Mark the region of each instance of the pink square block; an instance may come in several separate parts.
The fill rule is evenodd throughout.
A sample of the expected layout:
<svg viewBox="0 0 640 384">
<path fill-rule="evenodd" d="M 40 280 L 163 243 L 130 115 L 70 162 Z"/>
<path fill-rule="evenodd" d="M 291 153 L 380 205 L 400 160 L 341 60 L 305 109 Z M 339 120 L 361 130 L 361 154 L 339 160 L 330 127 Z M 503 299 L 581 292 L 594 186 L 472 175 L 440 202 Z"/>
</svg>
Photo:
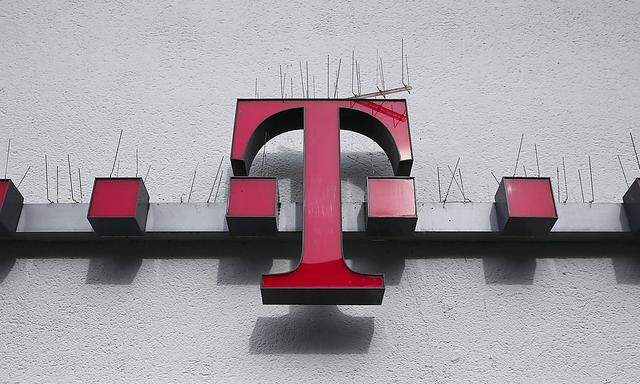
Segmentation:
<svg viewBox="0 0 640 384">
<path fill-rule="evenodd" d="M 495 196 L 497 217 L 500 228 L 504 233 L 519 235 L 541 235 L 548 234 L 557 220 L 557 213 L 550 178 L 534 178 L 504 177 Z"/>
<path fill-rule="evenodd" d="M 369 177 L 367 180 L 367 231 L 371 233 L 384 234 L 396 234 L 414 232 L 417 221 L 417 214 L 414 179 L 411 177 Z"/>
<path fill-rule="evenodd" d="M 95 232 L 100 235 L 139 235 L 145 232 L 149 205 L 149 196 L 142 178 L 96 178 L 94 184 L 87 217 Z"/>
<path fill-rule="evenodd" d="M 509 210 L 509 217 L 541 217 L 550 218 L 557 217 L 557 214 L 550 179 L 546 178 L 504 178 L 505 188 Z"/>
<path fill-rule="evenodd" d="M 368 215 L 372 217 L 416 217 L 415 189 L 413 178 L 377 178 L 369 177 L 367 181 L 367 191 Z"/>
<path fill-rule="evenodd" d="M 130 217 L 136 214 L 137 201 L 140 188 L 141 180 L 136 178 L 99 178 L 95 180 L 88 217 Z"/>
<path fill-rule="evenodd" d="M 232 234 L 255 235 L 277 232 L 278 193 L 277 188 L 277 179 L 268 177 L 232 177 L 230 180 L 227 213 L 226 217 L 229 230 Z"/>
</svg>

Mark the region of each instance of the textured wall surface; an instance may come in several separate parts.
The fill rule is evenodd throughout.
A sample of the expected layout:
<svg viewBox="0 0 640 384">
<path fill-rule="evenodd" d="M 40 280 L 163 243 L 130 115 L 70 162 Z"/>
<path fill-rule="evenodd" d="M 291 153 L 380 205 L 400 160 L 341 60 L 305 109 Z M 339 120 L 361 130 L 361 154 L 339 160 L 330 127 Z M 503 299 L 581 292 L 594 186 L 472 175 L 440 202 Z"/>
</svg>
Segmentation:
<svg viewBox="0 0 640 384">
<path fill-rule="evenodd" d="M 44 155 L 48 155 L 51 198 L 70 202 L 66 157 L 70 153 L 74 173 L 81 167 L 85 200 L 93 177 L 110 174 L 119 129 L 125 130 L 117 170 L 120 176 L 136 174 L 135 149 L 139 149 L 141 175 L 152 165 L 147 182 L 152 201 L 177 201 L 187 194 L 195 167 L 198 171 L 192 200 L 205 201 L 220 157 L 228 154 L 236 97 L 254 97 L 256 80 L 261 97 L 280 97 L 279 66 L 292 79 L 294 96 L 300 96 L 298 60 L 308 61 L 318 97 L 326 96 L 326 56 L 330 54 L 332 78 L 342 57 L 339 96 L 350 95 L 350 56 L 353 49 L 361 64 L 363 92 L 375 90 L 376 49 L 383 60 L 387 87 L 400 85 L 400 38 L 404 38 L 414 93 L 407 95 L 415 154 L 414 171 L 419 201 L 437 200 L 436 166 L 445 171 L 460 156 L 467 194 L 473 201 L 491 201 L 497 185 L 490 174 L 512 175 L 521 133 L 526 134 L 517 174 L 537 173 L 533 145 L 538 145 L 541 174 L 554 178 L 565 157 L 568 197 L 562 180 L 562 200 L 581 201 L 577 170 L 588 176 L 587 155 L 592 157 L 595 201 L 620 201 L 626 186 L 615 154 L 620 154 L 628 179 L 639 176 L 628 133 L 640 134 L 640 1 L 526 1 L 210 2 L 49 1 L 40 2 L 0 0 L 0 153 L 12 138 L 8 175 L 16 181 L 32 166 L 20 189 L 28 202 L 46 202 Z M 388 286 L 383 307 L 268 308 L 259 304 L 259 274 L 289 268 L 299 253 L 298 242 L 25 244 L 2 242 L 0 248 L 0 381 L 17 382 L 123 381 L 310 382 L 555 382 L 638 383 L 640 266 L 635 260 L 638 246 L 605 244 L 520 244 L 346 243 L 345 251 L 359 271 L 385 272 Z M 362 201 L 366 175 L 391 173 L 383 154 L 369 139 L 342 133 L 343 201 Z M 281 200 L 301 201 L 302 135 L 296 131 L 269 142 L 265 166 L 256 163 L 251 173 L 279 176 Z M 55 167 L 60 168 L 59 196 L 55 196 Z M 586 200 L 591 190 L 583 176 Z M 462 199 L 454 187 L 452 199 Z"/>
</svg>

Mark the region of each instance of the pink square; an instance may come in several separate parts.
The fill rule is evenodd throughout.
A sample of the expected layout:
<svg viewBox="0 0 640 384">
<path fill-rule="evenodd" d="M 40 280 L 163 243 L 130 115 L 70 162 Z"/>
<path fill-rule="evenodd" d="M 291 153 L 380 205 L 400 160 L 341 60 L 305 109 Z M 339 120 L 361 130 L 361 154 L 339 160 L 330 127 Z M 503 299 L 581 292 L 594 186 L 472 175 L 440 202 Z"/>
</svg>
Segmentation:
<svg viewBox="0 0 640 384">
<path fill-rule="evenodd" d="M 556 207 L 549 178 L 504 178 L 506 196 L 507 200 L 509 217 L 549 218 L 553 218 L 557 217 Z"/>
<path fill-rule="evenodd" d="M 227 214 L 228 217 L 275 217 L 277 210 L 277 178 L 241 177 L 232 177 L 230 181 L 229 200 Z"/>
<path fill-rule="evenodd" d="M 416 217 L 415 187 L 413 178 L 373 178 L 369 177 L 367 183 L 368 217 Z"/>
<path fill-rule="evenodd" d="M 91 217 L 132 217 L 136 216 L 141 180 L 138 178 L 98 178 L 95 180 L 88 216 Z"/>
</svg>

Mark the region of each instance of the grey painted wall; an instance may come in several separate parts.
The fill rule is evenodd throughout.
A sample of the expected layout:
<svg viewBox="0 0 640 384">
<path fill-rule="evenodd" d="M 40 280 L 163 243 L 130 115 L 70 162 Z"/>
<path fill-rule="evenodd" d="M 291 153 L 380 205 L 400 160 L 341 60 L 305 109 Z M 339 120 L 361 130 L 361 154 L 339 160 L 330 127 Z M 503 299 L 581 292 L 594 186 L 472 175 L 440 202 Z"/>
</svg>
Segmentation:
<svg viewBox="0 0 640 384">
<path fill-rule="evenodd" d="M 150 382 L 436 382 L 545 382 L 632 383 L 638 380 L 640 265 L 637 258 L 638 246 L 603 244 L 561 244 L 392 243 L 346 242 L 345 250 L 353 267 L 363 272 L 385 272 L 387 287 L 383 306 L 297 307 L 260 305 L 259 277 L 263 272 L 288 270 L 299 252 L 299 242 L 130 242 L 33 244 L 3 243 L 3 253 L 17 258 L 3 258 L 0 280 L 0 355 L 0 370 L 3 381 L 30 382 Z"/>
<path fill-rule="evenodd" d="M 65 154 L 70 153 L 74 168 L 82 167 L 85 199 L 93 176 L 108 176 L 119 129 L 125 129 L 118 174 L 135 174 L 134 149 L 140 152 L 140 173 L 152 165 L 147 185 L 153 201 L 177 201 L 187 192 L 194 167 L 199 166 L 193 200 L 205 201 L 220 156 L 228 154 L 236 97 L 253 97 L 257 77 L 260 96 L 279 97 L 278 66 L 294 77 L 294 94 L 299 96 L 298 60 L 309 60 L 319 97 L 326 95 L 326 54 L 330 55 L 334 72 L 339 56 L 343 58 L 339 95 L 350 95 L 350 52 L 354 48 L 362 65 L 363 91 L 374 90 L 376 48 L 384 60 L 387 86 L 400 83 L 400 38 L 405 38 L 414 92 L 408 96 L 415 157 L 414 172 L 420 201 L 438 200 L 435 169 L 462 159 L 466 190 L 473 201 L 491 201 L 496 186 L 490 173 L 511 175 L 520 134 L 526 133 L 521 162 L 530 174 L 535 172 L 533 142 L 539 147 L 542 174 L 554 177 L 564 155 L 567 165 L 569 201 L 581 201 L 577 170 L 586 172 L 586 155 L 592 155 L 596 201 L 619 201 L 626 188 L 615 155 L 620 153 L 629 178 L 638 176 L 628 136 L 630 129 L 640 138 L 640 2 L 632 2 L 366 2 L 124 2 L 0 1 L 0 149 L 12 137 L 9 177 L 19 179 L 29 165 L 32 169 L 20 188 L 28 202 L 45 202 L 43 155 L 49 154 L 51 171 L 60 166 L 60 202 L 69 201 Z M 386 273 L 388 289 L 381 307 L 296 308 L 260 306 L 259 274 L 289 269 L 299 252 L 299 242 L 0 243 L 0 382 L 129 381 L 304 382 L 589 382 L 638 383 L 640 266 L 636 244 L 345 243 L 345 252 L 357 270 Z M 368 140 L 348 133 L 342 134 L 343 200 L 362 201 L 365 175 L 391 173 L 382 153 Z M 279 176 L 282 200 L 301 200 L 302 141 L 300 132 L 283 135 L 268 145 L 266 169 L 257 164 L 251 173 Z"/>
</svg>

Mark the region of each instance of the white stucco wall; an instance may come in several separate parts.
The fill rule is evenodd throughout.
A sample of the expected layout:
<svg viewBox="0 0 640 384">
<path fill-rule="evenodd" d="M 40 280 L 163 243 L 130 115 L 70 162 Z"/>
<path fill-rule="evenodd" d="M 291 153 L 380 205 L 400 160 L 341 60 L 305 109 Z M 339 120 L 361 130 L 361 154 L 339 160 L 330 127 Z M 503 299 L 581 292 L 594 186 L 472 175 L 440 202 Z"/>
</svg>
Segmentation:
<svg viewBox="0 0 640 384">
<path fill-rule="evenodd" d="M 415 159 L 413 171 L 420 201 L 438 200 L 435 166 L 453 165 L 460 156 L 467 193 L 473 201 L 491 201 L 497 185 L 490 174 L 511 175 L 521 132 L 526 134 L 520 164 L 535 174 L 534 142 L 538 144 L 542 174 L 554 177 L 564 155 L 567 166 L 569 201 L 581 201 L 577 170 L 587 173 L 587 154 L 592 157 L 596 201 L 620 201 L 626 187 L 615 155 L 620 153 L 629 179 L 639 175 L 628 136 L 632 130 L 640 141 L 640 2 L 600 2 L 396 2 L 126 2 L 0 1 L 0 154 L 12 138 L 9 177 L 18 180 L 29 166 L 33 167 L 20 188 L 28 202 L 45 202 L 44 155 L 50 156 L 50 184 L 57 165 L 60 169 L 60 202 L 69 202 L 66 155 L 70 154 L 74 169 L 82 167 L 85 199 L 93 177 L 109 175 L 119 130 L 124 129 L 119 175 L 135 174 L 134 149 L 139 148 L 141 174 L 152 164 L 147 184 L 152 201 L 177 201 L 187 193 L 194 168 L 199 167 L 192 201 L 205 201 L 220 157 L 228 154 L 236 97 L 253 97 L 256 77 L 261 97 L 280 97 L 278 65 L 294 76 L 294 95 L 300 96 L 298 60 L 308 60 L 319 96 L 326 95 L 326 54 L 331 55 L 332 73 L 341 56 L 340 96 L 350 95 L 350 54 L 354 48 L 362 66 L 363 91 L 374 91 L 376 48 L 384 60 L 386 85 L 400 84 L 400 39 L 404 37 L 414 92 L 408 96 Z M 288 268 L 298 255 L 298 242 L 197 242 L 52 244 L 0 242 L 0 382 L 208 381 L 223 382 L 551 382 L 636 383 L 639 379 L 640 264 L 636 263 L 637 245 L 608 243 L 546 245 L 431 243 L 411 244 L 348 242 L 344 249 L 359 270 L 386 273 L 388 287 L 382 307 L 297 308 L 261 306 L 259 294 L 259 274 Z M 370 141 L 346 132 L 342 137 L 343 201 L 362 201 L 366 174 L 391 172 L 382 154 Z M 280 177 L 280 199 L 301 201 L 302 144 L 300 132 L 281 136 L 268 145 L 267 174 Z M 109 257 L 122 254 L 134 261 L 117 263 Z M 262 173 L 260 163 L 251 172 Z"/>
</svg>

